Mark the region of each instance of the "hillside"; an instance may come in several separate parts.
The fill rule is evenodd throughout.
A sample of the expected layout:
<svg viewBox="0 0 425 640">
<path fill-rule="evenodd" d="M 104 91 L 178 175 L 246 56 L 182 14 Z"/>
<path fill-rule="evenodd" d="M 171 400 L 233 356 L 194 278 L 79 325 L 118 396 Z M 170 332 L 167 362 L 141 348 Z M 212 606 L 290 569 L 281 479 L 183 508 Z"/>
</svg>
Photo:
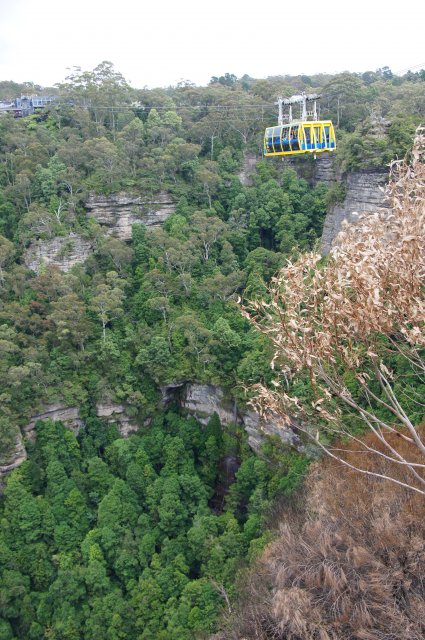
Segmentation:
<svg viewBox="0 0 425 640">
<path fill-rule="evenodd" d="M 397 77 L 384 70 L 373 73 L 270 78 L 263 80 L 225 75 L 200 88 L 187 83 L 165 89 L 133 90 L 109 62 L 89 72 L 76 71 L 57 90 L 62 101 L 24 119 L 0 116 L 0 346 L 1 352 L 0 467 L 3 477 L 0 541 L 0 637 L 7 639 L 129 638 L 175 640 L 207 637 L 217 629 L 218 614 L 232 606 L 237 594 L 236 575 L 268 542 L 270 512 L 276 500 L 293 495 L 305 473 L 312 453 L 290 424 L 262 420 L 246 403 L 246 386 L 272 383 L 272 344 L 242 316 L 237 298 L 264 298 L 272 275 L 290 258 L 317 246 L 327 224 L 329 245 L 341 221 L 359 202 L 359 183 L 366 211 L 378 203 L 389 160 L 409 151 L 416 126 L 424 117 L 424 72 Z M 323 92 L 322 110 L 337 123 L 338 149 L 332 162 L 262 160 L 263 127 L 275 123 L 275 97 L 305 90 Z M 0 83 L 4 99 L 19 85 Z"/>
</svg>

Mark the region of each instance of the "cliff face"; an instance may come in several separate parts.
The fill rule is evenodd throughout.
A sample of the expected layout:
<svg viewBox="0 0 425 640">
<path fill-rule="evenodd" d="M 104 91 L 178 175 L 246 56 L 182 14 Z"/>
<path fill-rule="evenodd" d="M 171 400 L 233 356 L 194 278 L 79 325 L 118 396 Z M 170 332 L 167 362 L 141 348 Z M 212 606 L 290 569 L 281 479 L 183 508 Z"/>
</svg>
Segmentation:
<svg viewBox="0 0 425 640">
<path fill-rule="evenodd" d="M 193 416 L 202 424 L 206 425 L 215 412 L 224 426 L 233 423 L 240 424 L 247 432 L 249 446 L 258 453 L 266 435 L 279 437 L 286 445 L 302 450 L 303 446 L 301 441 L 294 431 L 289 419 L 283 420 L 276 417 L 265 420 L 252 410 L 240 409 L 235 400 L 226 396 L 222 388 L 214 385 L 191 383 L 180 381 L 162 388 L 163 406 L 176 401 L 185 412 Z M 33 441 L 35 437 L 35 425 L 37 421 L 49 419 L 62 422 L 75 433 L 85 426 L 78 407 L 68 407 L 61 404 L 52 404 L 33 416 L 23 430 L 17 441 L 15 450 L 11 456 L 0 468 L 0 479 L 22 463 L 27 457 L 22 437 Z M 127 415 L 125 405 L 105 401 L 96 403 L 96 415 L 116 424 L 122 437 L 127 437 L 139 429 L 141 425 Z M 144 423 L 145 427 L 151 422 L 148 418 Z"/>
<path fill-rule="evenodd" d="M 335 181 L 336 177 L 336 169 L 334 161 L 334 156 L 325 153 L 318 155 L 315 161 L 314 169 L 312 179 L 312 183 L 315 185 L 319 183 L 324 183 L 328 185 Z"/>
<path fill-rule="evenodd" d="M 94 194 L 89 197 L 85 204 L 89 217 L 95 218 L 100 224 L 107 226 L 107 234 L 115 236 L 125 241 L 131 240 L 132 233 L 131 228 L 133 224 L 142 223 L 149 227 L 161 226 L 169 215 L 175 211 L 175 206 L 169 194 L 165 192 L 161 192 L 151 200 L 126 193 L 113 194 L 109 196 L 98 195 Z"/>
<path fill-rule="evenodd" d="M 238 176 L 240 181 L 242 185 L 247 186 L 251 186 L 253 182 L 252 177 L 256 170 L 256 166 L 258 161 L 258 154 L 252 153 L 244 153 L 244 162 L 243 167 Z"/>
<path fill-rule="evenodd" d="M 46 406 L 45 410 L 32 416 L 28 423 L 17 436 L 16 445 L 9 458 L 0 465 L 0 487 L 2 478 L 21 465 L 27 458 L 27 453 L 24 445 L 23 438 L 31 441 L 35 441 L 35 426 L 38 421 L 47 420 L 60 421 L 69 429 L 77 434 L 80 429 L 84 427 L 84 423 L 80 415 L 80 411 L 78 407 L 69 407 L 58 404 Z M 120 434 L 125 438 L 139 429 L 139 425 L 132 421 L 130 417 L 126 415 L 124 406 L 120 404 L 106 403 L 98 403 L 96 406 L 96 413 L 98 417 L 104 418 L 109 422 L 113 422 L 117 423 Z"/>
<path fill-rule="evenodd" d="M 63 237 L 58 237 L 47 240 L 38 240 L 34 242 L 28 247 L 24 253 L 24 263 L 30 269 L 38 273 L 42 265 L 54 265 L 64 272 L 68 272 L 74 265 L 85 261 L 92 251 L 92 247 L 91 243 L 75 233 L 71 233 L 67 236 Z"/>
<path fill-rule="evenodd" d="M 24 440 L 35 441 L 35 426 L 38 421 L 47 420 L 59 421 L 76 434 L 84 427 L 84 422 L 81 417 L 79 407 L 73 406 L 69 407 L 58 403 L 44 407 L 44 409 L 38 413 L 34 414 L 18 435 L 15 448 L 8 459 L 0 467 L 0 487 L 2 478 L 12 471 L 25 461 L 27 457 Z M 109 422 L 116 422 L 120 433 L 123 437 L 127 437 L 132 433 L 138 430 L 139 426 L 125 412 L 125 406 L 118 404 L 105 402 L 96 404 L 96 412 L 97 416 L 105 419 Z"/>
<path fill-rule="evenodd" d="M 373 212 L 379 209 L 389 210 L 389 206 L 384 192 L 384 188 L 388 180 L 388 173 L 384 171 L 359 171 L 347 175 L 346 182 L 346 197 L 343 203 L 335 205 L 327 214 L 324 225 L 321 244 L 323 254 L 329 253 L 333 242 L 340 231 L 344 220 L 350 223 L 355 223 L 357 219 L 357 214 Z"/>
<path fill-rule="evenodd" d="M 346 196 L 344 202 L 333 206 L 326 215 L 321 242 L 321 249 L 324 254 L 329 253 L 333 242 L 340 231 L 344 220 L 350 223 L 355 223 L 357 219 L 356 214 L 374 212 L 378 209 L 389 209 L 384 190 L 388 180 L 388 172 L 383 169 L 367 169 L 342 176 L 336 164 L 334 155 L 326 154 L 319 154 L 314 162 L 310 159 L 299 159 L 285 158 L 281 168 L 291 168 L 295 170 L 300 178 L 306 178 L 313 186 L 322 183 L 330 186 L 336 182 L 344 184 L 346 188 Z"/>
<path fill-rule="evenodd" d="M 34 415 L 26 426 L 22 429 L 23 433 L 27 439 L 32 440 L 35 438 L 34 428 L 37 421 L 50 419 L 54 421 L 62 421 L 66 427 L 77 433 L 85 425 L 80 415 L 80 411 L 78 407 L 69 407 L 58 404 L 53 404 L 44 408 L 43 411 Z M 120 432 L 124 437 L 137 430 L 140 427 L 126 415 L 124 405 L 120 404 L 105 402 L 98 402 L 96 405 L 96 416 L 104 418 L 109 422 L 116 422 Z"/>
<path fill-rule="evenodd" d="M 144 223 L 148 228 L 162 225 L 169 215 L 175 211 L 175 205 L 168 193 L 161 192 L 151 200 L 126 193 L 113 194 L 108 196 L 92 194 L 85 203 L 88 217 L 94 218 L 102 225 L 106 227 L 106 233 L 125 241 L 131 240 L 132 234 L 132 225 L 138 223 Z M 64 237 L 57 237 L 47 240 L 36 240 L 25 250 L 23 259 L 26 266 L 38 274 L 42 265 L 56 265 L 62 272 L 67 272 L 76 264 L 84 262 L 93 251 L 92 243 L 74 232 Z"/>
<path fill-rule="evenodd" d="M 38 421 L 46 420 L 50 419 L 54 421 L 62 421 L 66 427 L 77 433 L 83 424 L 78 407 L 69 407 L 58 404 L 52 404 L 45 407 L 43 411 L 32 416 L 27 425 L 22 429 L 23 433 L 28 440 L 35 440 L 35 426 Z"/>
<path fill-rule="evenodd" d="M 203 385 L 195 383 L 181 384 L 180 401 L 181 407 L 203 424 L 207 424 L 213 414 L 217 413 L 223 426 L 232 423 L 241 424 L 248 435 L 248 443 L 253 450 L 258 452 L 266 436 L 277 436 L 287 445 L 302 450 L 302 442 L 294 431 L 290 419 L 283 420 L 277 417 L 272 417 L 266 420 L 261 417 L 254 411 L 245 409 L 239 409 L 235 400 L 231 398 L 226 398 L 222 388 L 212 385 Z M 169 399 L 169 391 L 167 391 Z"/>
<path fill-rule="evenodd" d="M 15 447 L 8 459 L 3 460 L 3 464 L 0 465 L 0 487 L 1 487 L 1 479 L 23 463 L 27 458 L 27 453 L 25 447 L 23 443 L 22 435 L 19 433 L 17 437 Z"/>
<path fill-rule="evenodd" d="M 132 433 L 136 432 L 140 426 L 125 413 L 125 406 L 121 404 L 110 403 L 106 402 L 100 403 L 100 402 L 96 404 L 96 412 L 97 416 L 105 419 L 110 423 L 114 422 L 117 423 L 120 434 L 124 437 L 128 437 Z"/>
</svg>

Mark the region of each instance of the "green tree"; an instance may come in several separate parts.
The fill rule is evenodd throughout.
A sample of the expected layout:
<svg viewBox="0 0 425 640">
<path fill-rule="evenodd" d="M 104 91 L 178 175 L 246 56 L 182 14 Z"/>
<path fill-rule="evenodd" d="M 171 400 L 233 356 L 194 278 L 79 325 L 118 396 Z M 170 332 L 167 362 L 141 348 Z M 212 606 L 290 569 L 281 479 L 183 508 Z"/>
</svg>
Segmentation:
<svg viewBox="0 0 425 640">
<path fill-rule="evenodd" d="M 147 347 L 140 349 L 136 359 L 136 364 L 141 365 L 146 372 L 157 382 L 164 380 L 166 377 L 166 373 L 170 365 L 170 355 L 169 346 L 166 339 L 160 336 L 154 336 Z"/>
<path fill-rule="evenodd" d="M 59 343 L 69 348 L 77 346 L 83 351 L 84 345 L 90 333 L 91 326 L 89 320 L 86 315 L 86 306 L 78 297 L 75 293 L 69 293 L 56 302 L 52 302 L 52 313 L 47 317 L 54 324 L 55 332 L 55 337 Z"/>
<path fill-rule="evenodd" d="M 200 251 L 203 260 L 208 261 L 211 256 L 212 251 L 219 239 L 225 228 L 225 224 L 218 218 L 214 216 L 210 217 L 207 216 L 203 213 L 199 212 L 194 214 L 191 219 L 195 242 Z"/>
<path fill-rule="evenodd" d="M 91 301 L 91 306 L 93 310 L 97 315 L 102 325 L 102 333 L 103 341 L 106 342 L 106 328 L 109 323 L 118 318 L 123 314 L 123 308 L 122 304 L 124 295 L 123 290 L 123 282 L 119 280 L 117 273 L 113 271 L 106 274 L 106 281 L 97 285 L 94 291 L 94 295 Z"/>
<path fill-rule="evenodd" d="M 93 114 L 98 134 L 101 130 L 104 123 L 109 125 L 114 135 L 116 128 L 116 116 L 114 107 L 129 101 L 131 93 L 130 88 L 122 74 L 116 71 L 112 63 L 104 60 L 91 71 L 84 71 L 79 67 L 74 67 L 72 73 L 66 78 L 66 82 L 59 86 L 61 93 L 82 106 L 88 105 Z M 108 105 L 111 109 L 104 109 Z"/>
<path fill-rule="evenodd" d="M 13 243 L 3 236 L 0 236 L 0 288 L 2 288 L 4 284 L 4 275 L 3 268 L 8 265 L 11 261 L 15 253 L 15 249 Z"/>
</svg>

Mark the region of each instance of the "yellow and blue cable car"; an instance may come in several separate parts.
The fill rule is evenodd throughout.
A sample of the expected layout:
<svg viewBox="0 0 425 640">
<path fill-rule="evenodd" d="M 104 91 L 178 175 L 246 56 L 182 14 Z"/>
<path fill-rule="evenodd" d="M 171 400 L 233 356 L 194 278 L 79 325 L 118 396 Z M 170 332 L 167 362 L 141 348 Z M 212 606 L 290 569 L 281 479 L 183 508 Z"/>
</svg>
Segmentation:
<svg viewBox="0 0 425 640">
<path fill-rule="evenodd" d="M 291 124 L 266 128 L 264 142 L 264 156 L 284 156 L 311 153 L 317 153 L 330 152 L 336 150 L 336 140 L 333 126 L 331 120 L 326 121 L 306 122 L 294 122 Z"/>
<path fill-rule="evenodd" d="M 266 128 L 264 139 L 264 157 L 297 155 L 301 154 L 331 152 L 336 149 L 336 139 L 333 125 L 330 120 L 317 120 L 316 100 L 321 96 L 307 96 L 303 94 L 287 99 L 279 98 L 278 102 L 279 108 L 279 125 Z M 302 104 L 302 111 L 298 120 L 292 119 L 292 105 L 298 103 Z M 289 105 L 288 124 L 283 124 L 283 104 Z M 312 111 L 307 110 L 307 101 L 314 101 L 314 107 Z"/>
</svg>

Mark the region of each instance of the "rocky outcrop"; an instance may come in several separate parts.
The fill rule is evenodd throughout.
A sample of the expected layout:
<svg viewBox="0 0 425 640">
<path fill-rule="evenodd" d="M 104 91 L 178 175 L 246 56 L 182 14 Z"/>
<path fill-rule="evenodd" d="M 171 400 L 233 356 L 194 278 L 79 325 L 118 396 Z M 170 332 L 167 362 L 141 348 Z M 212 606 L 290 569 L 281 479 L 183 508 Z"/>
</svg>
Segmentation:
<svg viewBox="0 0 425 640">
<path fill-rule="evenodd" d="M 64 425 L 75 433 L 77 433 L 83 425 L 83 421 L 81 420 L 79 408 L 77 407 L 69 407 L 58 404 L 52 404 L 45 407 L 43 411 L 33 416 L 27 425 L 23 429 L 23 434 L 30 440 L 34 440 L 35 436 L 34 428 L 38 421 L 46 420 L 61 421 Z"/>
<path fill-rule="evenodd" d="M 106 227 L 106 233 L 125 241 L 131 240 L 132 234 L 132 225 L 136 223 L 142 223 L 149 227 L 160 226 L 175 209 L 175 205 L 168 193 L 162 191 L 156 197 L 149 199 L 125 193 L 113 194 L 108 196 L 92 194 L 86 202 L 87 215 L 93 218 Z M 84 262 L 94 250 L 92 243 L 79 235 L 71 232 L 67 236 L 35 241 L 25 250 L 23 260 L 28 268 L 38 273 L 43 265 L 56 265 L 62 272 L 67 272 L 76 264 Z"/>
<path fill-rule="evenodd" d="M 183 380 L 184 381 L 177 381 L 160 387 L 161 397 L 161 406 L 164 407 L 180 399 L 178 396 L 181 389 L 186 385 L 187 381 Z"/>
<path fill-rule="evenodd" d="M 27 453 L 24 444 L 24 439 L 31 441 L 35 441 L 35 426 L 38 421 L 47 420 L 59 421 L 63 422 L 66 427 L 70 429 L 76 434 L 83 425 L 78 407 L 67 407 L 60 404 L 54 404 L 45 406 L 43 410 L 31 417 L 30 421 L 22 428 L 17 437 L 15 449 L 11 454 L 8 460 L 4 461 L 0 466 L 0 487 L 2 478 L 19 466 L 27 459 Z"/>
<path fill-rule="evenodd" d="M 37 273 L 39 272 L 42 265 L 54 265 L 64 272 L 68 272 L 74 265 L 85 261 L 88 256 L 92 253 L 92 246 L 91 242 L 74 233 L 68 235 L 63 237 L 58 237 L 47 240 L 36 240 L 25 250 L 23 259 L 26 266 Z"/>
<path fill-rule="evenodd" d="M 262 444 L 265 436 L 274 436 L 279 438 L 284 443 L 299 450 L 304 448 L 302 442 L 293 429 L 294 426 L 288 416 L 284 419 L 276 415 L 267 418 L 263 418 L 257 413 L 253 411 L 247 411 L 241 415 L 244 428 L 248 435 L 248 442 L 251 448 L 258 453 Z"/>
<path fill-rule="evenodd" d="M 241 171 L 238 175 L 240 181 L 242 185 L 247 186 L 251 186 L 253 181 L 252 182 L 252 177 L 255 172 L 258 159 L 257 154 L 251 153 L 244 153 L 244 162 L 243 167 Z"/>
<path fill-rule="evenodd" d="M 130 417 L 126 414 L 124 405 L 104 402 L 106 403 L 96 403 L 96 412 L 97 416 L 105 419 L 110 423 L 117 423 L 120 434 L 124 437 L 128 437 L 132 433 L 136 432 L 139 428 L 139 425 L 132 421 Z"/>
<path fill-rule="evenodd" d="M 335 181 L 336 177 L 336 169 L 334 161 L 334 156 L 327 153 L 322 154 L 318 154 L 317 159 L 316 157 L 312 178 L 312 182 L 314 186 L 319 183 L 323 183 L 329 185 Z"/>
<path fill-rule="evenodd" d="M 46 406 L 43 411 L 34 415 L 26 426 L 22 430 L 24 435 L 31 440 L 35 438 L 34 429 L 37 421 L 50 419 L 50 420 L 63 422 L 65 426 L 77 434 L 84 423 L 80 415 L 80 411 L 78 407 L 68 407 L 58 404 Z M 106 402 L 96 404 L 96 415 L 101 418 L 105 418 L 109 422 L 117 422 L 120 433 L 125 437 L 131 433 L 136 431 L 139 427 L 125 412 L 125 405 Z"/>
<path fill-rule="evenodd" d="M 212 385 L 193 384 L 186 385 L 182 398 L 182 407 L 189 412 L 194 415 L 199 422 L 206 425 L 213 414 L 217 413 L 221 423 L 225 425 L 234 422 L 240 422 L 240 417 L 237 412 L 237 407 L 235 401 L 225 399 L 222 388 Z"/>
<path fill-rule="evenodd" d="M 16 440 L 16 444 L 14 450 L 10 454 L 6 460 L 3 460 L 3 462 L 0 466 L 0 488 L 1 484 L 2 478 L 8 474 L 23 463 L 27 458 L 27 453 L 23 443 L 22 437 L 21 433 L 19 433 Z"/>
<path fill-rule="evenodd" d="M 31 417 L 30 421 L 23 427 L 21 432 L 17 438 L 15 450 L 11 454 L 9 458 L 0 465 L 0 486 L 2 477 L 6 475 L 25 461 L 27 457 L 23 439 L 35 441 L 35 426 L 38 421 L 48 420 L 59 421 L 76 434 L 84 427 L 84 422 L 81 417 L 79 407 L 68 407 L 61 404 L 52 404 L 43 408 L 43 410 Z M 120 433 L 124 438 L 137 431 L 140 427 L 125 412 L 125 405 L 104 402 L 96 405 L 96 416 L 106 419 L 109 423 L 116 422 Z"/>
<path fill-rule="evenodd" d="M 346 197 L 343 203 L 335 205 L 327 214 L 324 225 L 321 244 L 323 254 L 329 253 L 333 242 L 338 234 L 341 230 L 344 219 L 349 223 L 355 223 L 358 219 L 358 214 L 371 212 L 375 212 L 379 209 L 389 210 L 389 205 L 387 201 L 384 189 L 388 179 L 388 173 L 384 171 L 361 171 L 348 174 L 346 181 Z"/>
<path fill-rule="evenodd" d="M 262 418 L 259 414 L 251 410 L 239 409 L 235 399 L 227 398 L 221 388 L 213 385 L 205 385 L 193 383 L 186 383 L 180 393 L 181 407 L 191 414 L 202 424 L 207 424 L 213 414 L 217 413 L 223 425 L 234 423 L 241 424 L 248 434 L 248 443 L 253 450 L 258 452 L 266 436 L 277 436 L 287 445 L 302 450 L 302 442 L 293 429 L 289 417 L 285 420 L 277 416 L 273 416 L 266 419 Z"/>
<path fill-rule="evenodd" d="M 193 416 L 202 424 L 206 425 L 215 412 L 224 426 L 233 423 L 242 425 L 248 433 L 248 443 L 254 451 L 258 452 L 266 435 L 277 436 L 289 446 L 301 449 L 303 444 L 293 430 L 290 421 L 277 418 L 263 419 L 253 411 L 238 407 L 235 399 L 225 395 L 223 389 L 214 385 L 191 383 L 183 381 L 174 383 L 162 388 L 163 406 L 178 400 L 182 409 Z M 35 437 L 35 426 L 38 421 L 47 420 L 60 421 L 68 428 L 77 434 L 84 424 L 78 407 L 68 407 L 58 403 L 46 406 L 43 410 L 34 415 L 22 431 L 17 441 L 15 450 L 0 468 L 0 478 L 20 465 L 27 457 L 22 437 L 34 441 Z M 125 405 L 106 401 L 96 403 L 96 415 L 110 423 L 116 423 L 122 436 L 126 437 L 139 430 L 140 425 L 126 413 Z M 143 424 L 148 425 L 149 419 Z"/>
<path fill-rule="evenodd" d="M 334 153 L 325 152 L 316 155 L 315 160 L 313 155 L 304 156 L 286 157 L 282 158 L 282 163 L 278 165 L 282 173 L 287 169 L 293 169 L 297 174 L 298 178 L 306 180 L 312 186 L 322 183 L 328 186 L 335 182 L 340 180 L 340 176 L 338 172 L 338 168 L 335 162 L 335 157 Z"/>
<path fill-rule="evenodd" d="M 85 425 L 80 415 L 80 411 L 78 407 L 67 407 L 60 404 L 53 404 L 44 408 L 43 411 L 33 416 L 30 421 L 22 430 L 24 435 L 31 440 L 35 438 L 34 429 L 37 421 L 49 419 L 55 421 L 61 421 L 66 427 L 70 429 L 76 434 Z M 119 428 L 120 434 L 125 437 L 139 428 L 137 424 L 125 413 L 125 405 L 105 402 L 96 404 L 96 415 L 101 418 L 105 418 L 109 422 L 116 422 Z"/>
<path fill-rule="evenodd" d="M 88 216 L 96 219 L 102 225 L 107 226 L 107 233 L 125 241 L 131 240 L 132 234 L 132 224 L 142 223 L 149 227 L 155 227 L 163 224 L 169 215 L 175 211 L 175 205 L 170 195 L 166 192 L 162 192 L 150 199 L 126 193 L 111 194 L 110 196 L 91 194 L 85 204 Z"/>
</svg>

